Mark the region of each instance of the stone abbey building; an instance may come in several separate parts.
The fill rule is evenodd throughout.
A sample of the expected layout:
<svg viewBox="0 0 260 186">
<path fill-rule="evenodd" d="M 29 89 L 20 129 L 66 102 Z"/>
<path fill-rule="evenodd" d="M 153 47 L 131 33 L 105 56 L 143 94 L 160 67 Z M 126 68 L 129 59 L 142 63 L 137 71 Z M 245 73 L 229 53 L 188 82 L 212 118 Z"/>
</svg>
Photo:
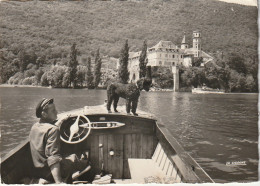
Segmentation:
<svg viewBox="0 0 260 186">
<path fill-rule="evenodd" d="M 174 90 L 178 92 L 179 86 L 179 70 L 177 66 L 182 65 L 189 68 L 192 64 L 192 60 L 202 57 L 203 61 L 202 66 L 210 61 L 214 59 L 209 55 L 201 50 L 201 33 L 198 31 L 193 31 L 193 42 L 192 47 L 189 48 L 185 35 L 184 36 L 180 47 L 176 45 L 170 41 L 161 41 L 153 47 L 147 49 L 147 66 L 164 66 L 172 68 L 174 83 Z M 130 82 L 136 82 L 139 78 L 139 58 L 141 54 L 141 51 L 137 52 L 130 52 L 129 54 L 128 69 L 130 74 L 129 75 Z"/>
</svg>

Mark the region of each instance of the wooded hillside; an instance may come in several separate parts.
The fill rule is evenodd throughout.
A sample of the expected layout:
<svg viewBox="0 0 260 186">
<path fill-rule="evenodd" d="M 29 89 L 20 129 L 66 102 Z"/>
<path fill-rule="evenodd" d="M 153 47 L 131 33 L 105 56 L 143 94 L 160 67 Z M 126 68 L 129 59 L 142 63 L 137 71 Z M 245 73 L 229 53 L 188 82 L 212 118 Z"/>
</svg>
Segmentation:
<svg viewBox="0 0 260 186">
<path fill-rule="evenodd" d="M 149 0 L 151 1 L 133 2 L 109 2 L 87 2 L 83 1 L 77 2 L 42 2 L 38 1 L 20 2 L 1 2 L 0 11 L 1 20 L 0 25 L 1 41 L 0 46 L 2 54 L 1 64 L 2 68 L 6 70 L 5 66 L 17 59 L 21 51 L 28 53 L 34 53 L 36 57 L 35 60 L 40 57 L 44 58 L 44 65 L 56 63 L 65 64 L 68 62 L 71 44 L 76 43 L 80 54 L 91 56 L 99 47 L 101 56 L 106 55 L 115 57 L 119 56 L 120 49 L 127 38 L 131 51 L 136 51 L 141 49 L 143 41 L 146 40 L 149 48 L 161 40 L 169 40 L 179 45 L 185 31 L 189 44 L 191 45 L 191 38 L 193 30 L 200 30 L 202 34 L 202 49 L 215 56 L 217 52 L 223 52 L 226 57 L 230 53 L 240 54 L 245 60 L 250 56 L 256 56 L 257 52 L 257 7 L 252 7 L 226 3 L 217 1 L 201 0 Z M 3 82 L 7 81 L 10 75 L 6 77 L 1 77 Z"/>
</svg>

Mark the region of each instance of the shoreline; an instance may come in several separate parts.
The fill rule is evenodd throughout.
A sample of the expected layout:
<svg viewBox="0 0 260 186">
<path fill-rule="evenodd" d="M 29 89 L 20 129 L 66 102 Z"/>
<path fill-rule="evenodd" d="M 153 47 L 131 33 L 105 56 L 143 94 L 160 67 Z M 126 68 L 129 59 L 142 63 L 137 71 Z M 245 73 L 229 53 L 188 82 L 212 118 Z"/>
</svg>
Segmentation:
<svg viewBox="0 0 260 186">
<path fill-rule="evenodd" d="M 17 88 L 15 87 L 24 88 L 41 88 L 58 89 L 73 89 L 71 88 L 55 88 L 50 86 L 48 87 L 36 85 L 16 85 L 4 84 L 0 84 L 0 88 Z M 151 89 L 150 92 L 174 92 L 173 89 L 155 89 L 157 90 Z M 260 94 L 257 92 L 231 92 L 229 93 L 221 93 L 224 94 Z M 88 89 L 90 90 L 99 90 L 104 88 L 99 88 L 97 89 Z M 186 93 L 190 91 L 179 91 L 181 92 L 177 92 L 180 93 L 184 92 Z M 88 88 L 83 87 L 85 88 L 74 88 L 77 89 L 86 89 Z M 208 93 L 204 93 L 202 94 L 206 94 Z M 106 90 L 105 88 L 104 90 Z M 191 91 L 190 93 L 192 93 Z M 198 92 L 197 94 L 199 94 Z"/>
<path fill-rule="evenodd" d="M 33 87 L 38 88 L 50 88 L 52 87 L 47 87 L 36 85 L 18 85 L 4 84 L 0 84 L 0 89 L 1 87 L 8 88 L 13 88 L 17 87 L 22 88 L 20 87 L 31 88 L 35 88 Z"/>
</svg>

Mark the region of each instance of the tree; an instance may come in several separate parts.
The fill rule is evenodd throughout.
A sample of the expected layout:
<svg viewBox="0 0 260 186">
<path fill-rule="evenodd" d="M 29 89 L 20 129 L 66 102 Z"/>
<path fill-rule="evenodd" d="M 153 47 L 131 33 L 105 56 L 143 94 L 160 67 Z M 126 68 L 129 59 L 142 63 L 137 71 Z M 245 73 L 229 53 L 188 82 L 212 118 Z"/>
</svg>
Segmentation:
<svg viewBox="0 0 260 186">
<path fill-rule="evenodd" d="M 84 70 L 83 66 L 78 66 L 77 75 L 77 82 L 80 87 L 83 87 L 83 83 L 85 79 L 85 68 Z"/>
<path fill-rule="evenodd" d="M 94 76 L 94 84 L 95 88 L 97 88 L 99 84 L 101 77 L 101 67 L 102 63 L 99 51 L 99 48 L 96 53 L 95 61 Z"/>
<path fill-rule="evenodd" d="M 212 63 L 212 64 L 207 65 L 205 69 L 206 81 L 206 83 L 205 83 L 208 87 L 213 88 L 220 88 L 218 77 L 218 69 L 216 65 Z"/>
<path fill-rule="evenodd" d="M 140 70 L 139 75 L 140 73 L 139 77 L 142 78 L 146 76 L 146 71 L 147 59 L 146 61 L 147 53 L 147 46 L 146 39 L 143 43 L 143 46 L 139 60 L 139 66 Z"/>
<path fill-rule="evenodd" d="M 232 53 L 234 54 L 230 54 L 230 56 L 228 60 L 228 64 L 231 69 L 235 70 L 239 73 L 241 73 L 246 74 L 247 72 L 246 66 L 244 61 L 244 57 L 243 59 L 240 55 L 236 54 Z"/>
<path fill-rule="evenodd" d="M 253 89 L 255 88 L 255 84 L 254 79 L 252 75 L 247 75 L 245 79 L 245 87 L 248 92 L 256 91 Z"/>
<path fill-rule="evenodd" d="M 192 62 L 192 66 L 195 67 L 200 67 L 201 63 L 203 63 L 203 58 L 201 57 L 197 58 L 193 58 Z"/>
<path fill-rule="evenodd" d="M 63 79 L 65 72 L 66 69 L 61 66 L 56 66 L 52 69 L 51 74 L 51 78 L 53 82 L 53 86 L 57 88 L 61 88 L 62 87 Z"/>
<path fill-rule="evenodd" d="M 45 72 L 41 69 L 43 68 L 41 68 L 37 70 L 35 74 L 35 76 L 37 84 L 39 84 L 41 82 L 41 78 L 44 73 Z"/>
<path fill-rule="evenodd" d="M 151 66 L 147 66 L 146 72 L 146 76 L 147 78 L 152 79 L 152 71 Z"/>
<path fill-rule="evenodd" d="M 76 76 L 78 63 L 77 58 L 77 53 L 76 44 L 74 43 L 71 48 L 70 59 L 68 66 L 69 66 L 69 71 L 70 85 L 71 83 L 74 89 L 76 86 Z"/>
<path fill-rule="evenodd" d="M 26 70 L 27 64 L 28 64 L 25 56 L 26 56 L 25 52 L 23 50 L 21 51 L 20 51 L 18 55 L 19 55 L 20 65 L 19 64 L 20 70 L 20 72 L 24 72 Z"/>
<path fill-rule="evenodd" d="M 38 69 L 39 68 L 42 67 L 45 62 L 45 57 L 41 56 L 43 57 L 38 57 L 36 61 L 36 65 Z"/>
<path fill-rule="evenodd" d="M 30 51 L 26 52 L 23 50 L 19 52 L 18 57 L 19 55 L 20 65 L 20 71 L 23 72 L 26 70 L 28 64 L 36 64 L 37 57 L 34 51 L 32 50 L 28 50 Z"/>
<path fill-rule="evenodd" d="M 226 92 L 230 91 L 229 89 L 230 73 L 230 69 L 227 64 L 223 61 L 221 61 L 218 63 L 219 67 L 217 70 L 218 78 L 220 86 L 220 88 L 223 88 Z"/>
<path fill-rule="evenodd" d="M 87 67 L 87 78 L 86 76 L 87 84 L 87 88 L 91 88 L 92 89 L 94 87 L 93 82 L 93 75 L 91 69 L 91 57 L 88 58 Z"/>
<path fill-rule="evenodd" d="M 121 83 L 125 83 L 126 84 L 128 82 L 129 78 L 128 65 L 129 51 L 128 40 L 126 40 L 126 41 L 122 49 L 121 48 L 119 63 L 118 78 Z"/>
<path fill-rule="evenodd" d="M 46 72 L 42 75 L 41 79 L 41 83 L 40 81 L 41 86 L 49 86 L 49 82 L 47 78 L 47 72 Z"/>
<path fill-rule="evenodd" d="M 62 80 L 62 87 L 66 88 L 69 87 L 70 81 L 70 75 L 69 70 L 68 68 L 65 72 L 65 73 Z"/>
</svg>

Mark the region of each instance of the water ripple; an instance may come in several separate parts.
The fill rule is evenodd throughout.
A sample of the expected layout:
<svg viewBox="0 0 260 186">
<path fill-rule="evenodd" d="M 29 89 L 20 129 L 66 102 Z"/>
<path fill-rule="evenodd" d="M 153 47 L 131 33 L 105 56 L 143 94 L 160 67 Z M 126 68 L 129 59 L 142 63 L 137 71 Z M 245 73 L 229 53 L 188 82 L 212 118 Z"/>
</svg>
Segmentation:
<svg viewBox="0 0 260 186">
<path fill-rule="evenodd" d="M 186 93 L 162 92 L 142 92 L 139 103 L 138 109 L 150 112 L 158 118 L 158 121 L 165 124 L 171 133 L 180 143 L 184 148 L 205 170 L 216 182 L 230 182 L 257 181 L 258 177 L 257 173 L 258 167 L 258 127 L 257 94 L 239 94 L 205 95 Z M 5 155 L 10 150 L 20 143 L 20 141 L 28 137 L 31 126 L 37 121 L 34 110 L 39 100 L 44 97 L 49 98 L 54 98 L 58 111 L 60 112 L 87 106 L 103 104 L 107 93 L 103 90 L 80 90 L 32 88 L 0 88 L 1 110 L 0 119 L 1 135 L 1 156 Z M 226 161 L 241 161 L 246 161 L 246 166 L 226 166 Z M 119 105 L 125 105 L 124 100 L 120 98 Z"/>
</svg>

